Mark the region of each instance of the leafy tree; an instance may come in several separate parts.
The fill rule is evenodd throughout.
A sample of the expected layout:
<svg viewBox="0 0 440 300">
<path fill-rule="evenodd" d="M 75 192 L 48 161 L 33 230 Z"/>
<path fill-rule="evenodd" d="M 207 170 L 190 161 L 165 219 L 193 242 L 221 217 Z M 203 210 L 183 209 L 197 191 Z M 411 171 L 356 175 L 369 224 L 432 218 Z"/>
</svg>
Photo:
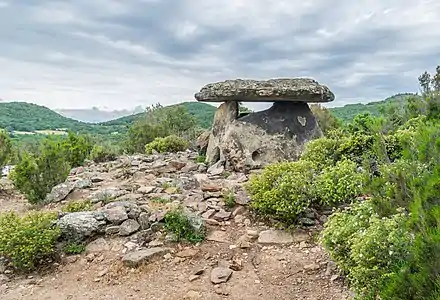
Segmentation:
<svg viewBox="0 0 440 300">
<path fill-rule="evenodd" d="M 93 147 L 92 142 L 86 136 L 80 135 L 75 134 L 69 131 L 67 138 L 62 141 L 62 147 L 67 161 L 71 167 L 77 167 L 83 165 L 84 161 L 89 155 Z"/>
<path fill-rule="evenodd" d="M 328 109 L 318 104 L 311 104 L 310 108 L 317 121 L 319 126 L 325 135 L 328 131 L 329 131 L 340 127 L 342 123 L 341 122 L 341 121 L 334 116 Z"/>
<path fill-rule="evenodd" d="M 5 130 L 0 130 L 0 171 L 7 162 L 11 153 L 12 149 L 12 146 L 11 141 L 8 135 Z"/>
<path fill-rule="evenodd" d="M 64 156 L 63 146 L 59 142 L 48 139 L 42 144 L 39 155 L 24 153 L 21 158 L 20 162 L 15 167 L 11 174 L 11 178 L 16 188 L 26 196 L 29 202 L 34 204 L 42 202 L 53 187 L 62 182 L 67 178 L 70 169 L 70 165 L 66 160 Z"/>
<path fill-rule="evenodd" d="M 159 104 L 148 108 L 144 118 L 138 120 L 129 130 L 126 145 L 126 151 L 130 153 L 138 152 L 140 153 L 145 151 L 145 145 L 151 143 L 154 139 L 174 135 L 188 139 L 192 139 L 196 138 L 198 132 L 196 126 L 196 122 L 193 116 L 187 112 L 183 106 L 177 106 L 164 108 Z"/>
</svg>

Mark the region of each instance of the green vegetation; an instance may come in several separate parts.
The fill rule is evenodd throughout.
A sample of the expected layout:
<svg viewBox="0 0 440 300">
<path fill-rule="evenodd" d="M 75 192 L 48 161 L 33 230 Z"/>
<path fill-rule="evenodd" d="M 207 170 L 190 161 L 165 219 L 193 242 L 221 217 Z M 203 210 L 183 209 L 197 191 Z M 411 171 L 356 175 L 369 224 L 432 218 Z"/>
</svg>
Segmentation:
<svg viewBox="0 0 440 300">
<path fill-rule="evenodd" d="M 74 255 L 83 253 L 86 249 L 86 247 L 83 243 L 70 241 L 71 242 L 67 242 L 63 247 L 63 252 L 69 255 Z"/>
<path fill-rule="evenodd" d="M 292 226 L 311 207 L 318 209 L 333 207 L 339 210 L 330 217 L 321 236 L 321 241 L 342 272 L 346 275 L 357 299 L 371 300 L 376 299 L 440 299 L 440 204 L 439 199 L 440 177 L 440 67 L 437 67 L 435 76 L 425 73 L 419 78 L 422 96 L 403 98 L 401 103 L 390 103 L 381 110 L 387 114 L 377 117 L 370 113 L 363 112 L 352 118 L 351 123 L 327 131 L 325 137 L 309 143 L 299 161 L 278 163 L 268 166 L 258 175 L 253 176 L 247 186 L 252 199 L 251 205 L 258 213 L 271 216 Z"/>
<path fill-rule="evenodd" d="M 228 208 L 233 208 L 236 204 L 236 198 L 233 190 L 228 190 L 223 193 L 223 197 L 225 204 Z"/>
<path fill-rule="evenodd" d="M 147 144 L 145 148 L 147 154 L 152 154 L 154 150 L 155 151 L 159 153 L 174 153 L 179 151 L 183 151 L 187 149 L 189 145 L 187 141 L 182 138 L 179 137 L 174 135 L 171 135 L 163 138 L 161 137 L 155 138 L 152 142 Z"/>
<path fill-rule="evenodd" d="M 41 203 L 52 188 L 66 179 L 70 170 L 69 164 L 65 159 L 62 145 L 56 141 L 46 140 L 40 148 L 40 154 L 38 155 L 27 153 L 22 154 L 21 159 L 12 172 L 10 176 L 16 188 L 25 195 L 30 203 L 34 204 Z"/>
<path fill-rule="evenodd" d="M 29 202 L 34 204 L 41 203 L 52 188 L 66 179 L 71 168 L 81 165 L 89 154 L 92 146 L 85 137 L 79 136 L 69 132 L 68 138 L 64 139 L 47 139 L 42 142 L 36 153 L 21 153 L 20 160 L 10 175 L 15 187 L 26 196 Z"/>
<path fill-rule="evenodd" d="M 13 212 L 0 214 L 0 256 L 3 256 L 10 260 L 13 266 L 20 271 L 25 271 L 32 270 L 41 263 L 44 259 L 49 258 L 55 253 L 55 244 L 60 235 L 60 230 L 55 224 L 57 217 L 55 213 L 37 212 L 30 212 L 22 218 Z"/>
<path fill-rule="evenodd" d="M 5 165 L 9 159 L 11 152 L 12 148 L 11 141 L 8 135 L 5 130 L 0 130 L 0 171 Z"/>
<path fill-rule="evenodd" d="M 100 163 L 115 160 L 117 156 L 115 151 L 110 147 L 106 147 L 99 145 L 95 145 L 92 149 L 90 153 L 90 159 L 97 163 Z"/>
<path fill-rule="evenodd" d="M 178 208 L 168 212 L 165 216 L 165 230 L 169 233 L 173 234 L 177 241 L 184 240 L 193 243 L 197 243 L 203 241 L 205 237 L 205 229 L 203 223 L 203 221 L 199 220 L 197 216 L 194 216 L 187 212 L 185 212 L 182 208 Z"/>
<path fill-rule="evenodd" d="M 171 145 L 173 143 L 172 139 L 176 136 L 180 138 L 178 142 L 182 143 L 182 139 L 189 141 L 195 140 L 199 132 L 196 121 L 192 115 L 187 112 L 183 106 L 165 107 L 158 105 L 149 107 L 144 117 L 136 121 L 129 129 L 126 141 L 125 148 L 128 153 L 132 153 L 136 152 L 141 153 L 146 150 L 145 146 L 148 144 L 153 142 L 152 147 L 159 147 Z M 164 138 L 167 137 L 165 140 L 161 139 L 154 141 L 157 138 Z"/>
<path fill-rule="evenodd" d="M 72 201 L 63 206 L 62 209 L 63 212 L 67 212 L 71 213 L 76 212 L 88 211 L 93 210 L 93 205 L 91 201 L 87 200 L 78 200 L 76 201 Z"/>
</svg>

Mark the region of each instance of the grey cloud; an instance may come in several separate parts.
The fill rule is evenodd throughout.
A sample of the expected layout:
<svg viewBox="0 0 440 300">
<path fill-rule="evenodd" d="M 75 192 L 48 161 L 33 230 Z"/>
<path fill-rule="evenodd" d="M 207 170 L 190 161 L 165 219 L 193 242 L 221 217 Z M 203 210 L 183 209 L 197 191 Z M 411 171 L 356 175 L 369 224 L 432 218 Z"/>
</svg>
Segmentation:
<svg viewBox="0 0 440 300">
<path fill-rule="evenodd" d="M 166 104 L 190 100 L 199 88 L 210 81 L 241 77 L 256 78 L 310 76 L 327 85 L 335 92 L 337 99 L 333 105 L 362 101 L 380 100 L 395 93 L 417 91 L 417 75 L 427 69 L 433 70 L 440 54 L 440 4 L 434 1 L 417 2 L 410 0 L 362 0 L 357 2 L 313 0 L 305 2 L 295 0 L 274 2 L 267 0 L 222 1 L 206 0 L 202 3 L 194 0 L 135 0 L 131 1 L 99 0 L 93 1 L 16 0 L 0 2 L 0 63 L 7 72 L 0 73 L 0 98 L 26 100 L 54 107 L 82 107 L 101 106 L 125 108 L 159 102 Z"/>
</svg>

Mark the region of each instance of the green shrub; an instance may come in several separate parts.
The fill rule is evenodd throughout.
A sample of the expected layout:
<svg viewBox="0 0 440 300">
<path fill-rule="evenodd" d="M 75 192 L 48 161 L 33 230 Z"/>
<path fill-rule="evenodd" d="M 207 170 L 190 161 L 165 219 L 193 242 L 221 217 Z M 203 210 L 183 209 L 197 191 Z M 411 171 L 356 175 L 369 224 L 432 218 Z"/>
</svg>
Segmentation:
<svg viewBox="0 0 440 300">
<path fill-rule="evenodd" d="M 173 135 L 162 138 L 157 138 L 153 141 L 145 146 L 146 153 L 148 154 L 152 154 L 154 150 L 160 153 L 164 153 L 166 152 L 173 153 L 186 150 L 188 147 L 188 142 L 185 140 L 181 138 L 174 135 Z"/>
<path fill-rule="evenodd" d="M 407 250 L 411 241 L 405 230 L 406 215 L 400 212 L 388 218 L 382 218 L 374 213 L 372 202 L 366 201 L 355 205 L 348 211 L 336 213 L 330 217 L 322 234 L 322 242 L 329 252 L 331 257 L 347 275 L 352 287 L 361 299 L 374 299 L 380 290 L 384 286 L 397 265 L 407 257 Z"/>
<path fill-rule="evenodd" d="M 95 145 L 90 153 L 90 159 L 97 163 L 100 163 L 115 160 L 117 156 L 115 152 L 110 149 L 104 147 L 99 145 Z"/>
<path fill-rule="evenodd" d="M 82 135 L 78 135 L 71 132 L 69 132 L 68 137 L 61 142 L 61 146 L 65 156 L 65 158 L 70 165 L 70 167 L 77 167 L 81 166 L 89 155 L 93 147 L 92 143 L 90 142 L 88 138 Z"/>
<path fill-rule="evenodd" d="M 295 162 L 285 162 L 273 164 L 266 167 L 260 174 L 252 176 L 250 180 L 245 186 L 250 195 L 252 200 L 250 206 L 258 212 L 262 214 L 269 215 L 283 221 L 289 222 L 293 221 L 310 206 L 313 198 L 314 164 L 308 161 L 299 161 Z"/>
<path fill-rule="evenodd" d="M 340 146 L 338 147 L 337 154 L 338 159 L 347 158 L 356 162 L 361 162 L 366 157 L 372 157 L 373 151 L 374 139 L 372 135 L 368 135 L 359 132 L 355 132 L 342 140 Z"/>
<path fill-rule="evenodd" d="M 86 246 L 82 243 L 78 242 L 68 242 L 64 245 L 63 249 L 64 253 L 71 255 L 81 254 L 82 253 L 86 250 Z"/>
<path fill-rule="evenodd" d="M 315 198 L 323 205 L 331 206 L 337 204 L 350 202 L 362 193 L 363 190 L 364 174 L 357 171 L 357 164 L 347 159 L 337 162 L 335 166 L 330 166 L 326 168 L 316 177 L 314 186 Z"/>
<path fill-rule="evenodd" d="M 12 146 L 11 141 L 8 135 L 5 130 L 0 130 L 0 173 L 1 171 L 1 170 L 7 162 L 9 158 L 10 154 L 11 156 Z M 1 178 L 1 173 L 0 176 Z"/>
<path fill-rule="evenodd" d="M 198 155 L 196 159 L 196 162 L 199 163 L 205 163 L 206 159 L 206 156 L 204 155 Z"/>
<path fill-rule="evenodd" d="M 233 208 L 236 204 L 236 198 L 234 192 L 231 190 L 230 190 L 223 193 L 223 198 L 226 206 L 230 208 Z"/>
<path fill-rule="evenodd" d="M 63 155 L 63 149 L 61 145 L 55 141 L 47 140 L 42 146 L 40 155 L 36 156 L 26 153 L 23 154 L 20 161 L 13 170 L 10 175 L 15 187 L 22 193 L 25 195 L 30 203 L 34 204 L 42 202 L 53 187 L 62 182 L 64 182 L 68 175 L 70 167 Z"/>
<path fill-rule="evenodd" d="M 311 141 L 306 144 L 304 151 L 301 156 L 301 160 L 306 160 L 311 162 L 315 164 L 317 169 L 335 165 L 337 158 L 337 150 L 340 143 L 335 139 L 328 138 L 327 137 L 316 139 Z"/>
<path fill-rule="evenodd" d="M 172 234 L 176 237 L 177 241 L 184 240 L 188 241 L 192 243 L 197 243 L 203 241 L 205 237 L 205 229 L 202 220 L 197 216 L 191 214 L 185 211 L 181 208 L 177 208 L 168 212 L 165 216 L 164 220 L 165 224 L 165 229 L 167 232 Z"/>
<path fill-rule="evenodd" d="M 57 217 L 55 213 L 39 212 L 33 212 L 29 213 L 22 218 L 13 212 L 0 214 L 0 255 L 5 257 L 10 260 L 13 266 L 18 269 L 25 271 L 34 269 L 43 259 L 48 258 L 55 253 L 55 244 L 60 235 L 60 230 L 55 224 Z"/>
<path fill-rule="evenodd" d="M 76 201 L 72 201 L 68 203 L 62 207 L 62 211 L 65 212 L 71 213 L 76 212 L 89 211 L 93 209 L 93 205 L 91 201 L 87 200 L 78 200 Z"/>
</svg>

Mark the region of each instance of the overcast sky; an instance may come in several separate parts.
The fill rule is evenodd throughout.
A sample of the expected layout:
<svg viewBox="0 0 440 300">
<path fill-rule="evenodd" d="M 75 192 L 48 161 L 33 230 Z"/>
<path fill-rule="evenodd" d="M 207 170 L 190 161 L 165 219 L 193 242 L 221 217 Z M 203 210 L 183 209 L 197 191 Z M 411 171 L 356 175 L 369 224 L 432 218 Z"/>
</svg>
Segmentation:
<svg viewBox="0 0 440 300">
<path fill-rule="evenodd" d="M 432 71 L 440 61 L 440 0 L 286 0 L 86 0 L 0 0 L 0 98 L 7 101 L 20 100 L 58 108 L 108 107 L 120 109 L 155 103 L 168 104 L 192 100 L 195 92 L 209 82 L 240 78 L 267 79 L 277 77 L 311 77 L 330 87 L 337 97 L 332 106 L 383 99 L 397 92 L 417 92 L 417 76 L 425 70 Z"/>
</svg>

